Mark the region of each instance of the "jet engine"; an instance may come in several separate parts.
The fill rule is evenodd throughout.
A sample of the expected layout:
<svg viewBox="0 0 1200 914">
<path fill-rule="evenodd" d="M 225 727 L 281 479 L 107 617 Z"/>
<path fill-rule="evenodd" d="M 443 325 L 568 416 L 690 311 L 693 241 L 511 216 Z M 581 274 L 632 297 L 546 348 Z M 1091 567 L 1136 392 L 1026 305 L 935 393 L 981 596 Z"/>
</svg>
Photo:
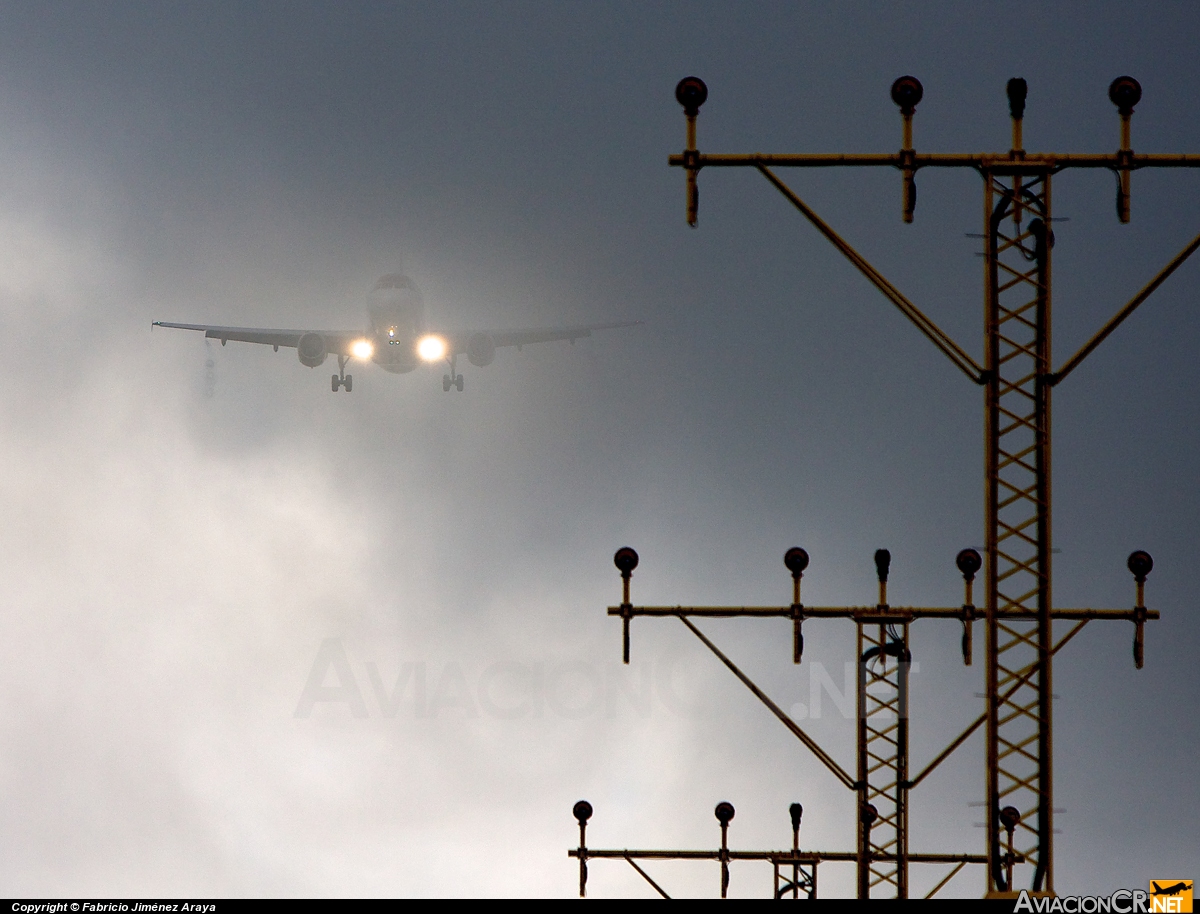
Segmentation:
<svg viewBox="0 0 1200 914">
<path fill-rule="evenodd" d="M 325 360 L 328 354 L 326 343 L 323 337 L 319 333 L 307 332 L 298 340 L 297 351 L 299 361 L 304 365 L 311 368 L 319 367 Z"/>
<path fill-rule="evenodd" d="M 494 339 L 486 333 L 475 333 L 468 340 L 466 350 L 468 360 L 477 367 L 484 367 L 494 362 L 496 347 Z"/>
</svg>

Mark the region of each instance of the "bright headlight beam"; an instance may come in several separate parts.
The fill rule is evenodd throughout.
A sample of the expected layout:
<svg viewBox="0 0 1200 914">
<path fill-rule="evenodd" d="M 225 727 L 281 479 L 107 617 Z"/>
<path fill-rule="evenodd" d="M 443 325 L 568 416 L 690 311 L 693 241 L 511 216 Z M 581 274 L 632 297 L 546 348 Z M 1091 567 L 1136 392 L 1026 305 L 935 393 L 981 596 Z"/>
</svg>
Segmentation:
<svg viewBox="0 0 1200 914">
<path fill-rule="evenodd" d="M 373 353 L 373 345 L 368 341 L 364 339 L 353 342 L 352 349 L 352 354 L 359 359 L 369 359 Z"/>
<path fill-rule="evenodd" d="M 424 336 L 418 343 L 417 348 L 418 355 L 424 360 L 430 362 L 440 361 L 446 357 L 447 345 L 445 340 L 435 335 Z"/>
</svg>

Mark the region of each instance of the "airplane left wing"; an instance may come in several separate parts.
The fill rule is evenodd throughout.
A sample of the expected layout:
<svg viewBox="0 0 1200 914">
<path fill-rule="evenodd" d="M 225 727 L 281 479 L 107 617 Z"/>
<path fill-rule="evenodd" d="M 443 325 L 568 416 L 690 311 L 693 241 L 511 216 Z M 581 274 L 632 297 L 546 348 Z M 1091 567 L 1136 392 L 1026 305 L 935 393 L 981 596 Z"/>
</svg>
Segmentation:
<svg viewBox="0 0 1200 914">
<path fill-rule="evenodd" d="M 230 340 L 269 345 L 276 347 L 297 348 L 302 337 L 311 332 L 315 333 L 323 338 L 328 352 L 336 355 L 351 356 L 351 345 L 361 335 L 343 331 L 309 331 L 286 329 L 252 328 L 191 324 L 156 321 L 151 326 L 198 331 L 204 332 L 206 338 L 220 340 L 223 345 Z"/>
</svg>

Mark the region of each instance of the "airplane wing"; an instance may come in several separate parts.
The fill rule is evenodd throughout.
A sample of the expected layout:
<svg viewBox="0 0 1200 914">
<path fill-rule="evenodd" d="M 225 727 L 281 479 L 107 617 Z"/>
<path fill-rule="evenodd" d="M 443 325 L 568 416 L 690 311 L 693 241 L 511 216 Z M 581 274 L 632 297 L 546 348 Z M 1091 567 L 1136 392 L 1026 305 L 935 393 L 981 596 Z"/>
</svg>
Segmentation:
<svg viewBox="0 0 1200 914">
<path fill-rule="evenodd" d="M 204 325 L 155 321 L 151 326 L 199 331 L 204 332 L 206 338 L 220 340 L 223 345 L 230 340 L 270 345 L 276 347 L 296 348 L 301 338 L 308 332 L 315 332 L 324 338 L 328 352 L 337 355 L 351 356 L 351 347 L 354 341 L 361 338 L 361 334 L 343 331 L 308 331 L 288 329 L 270 329 Z"/>
<path fill-rule="evenodd" d="M 455 355 L 465 353 L 472 337 L 482 335 L 491 339 L 496 347 L 520 347 L 526 344 L 565 340 L 573 343 L 577 339 L 591 336 L 593 331 L 616 329 L 641 325 L 644 321 L 628 321 L 601 324 L 503 330 L 492 330 L 477 332 L 457 332 L 450 335 Z"/>
</svg>

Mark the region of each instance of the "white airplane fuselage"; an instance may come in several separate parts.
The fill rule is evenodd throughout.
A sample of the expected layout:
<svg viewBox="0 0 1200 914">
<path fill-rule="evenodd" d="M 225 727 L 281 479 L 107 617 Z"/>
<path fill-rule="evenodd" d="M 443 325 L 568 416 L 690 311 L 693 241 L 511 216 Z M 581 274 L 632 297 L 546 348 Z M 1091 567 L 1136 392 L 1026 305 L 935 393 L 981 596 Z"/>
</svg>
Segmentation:
<svg viewBox="0 0 1200 914">
<path fill-rule="evenodd" d="M 424 306 L 420 292 L 412 281 L 402 274 L 389 274 L 378 281 L 368 298 L 369 326 L 367 336 L 373 347 L 372 361 L 390 373 L 405 373 L 413 371 L 420 362 L 416 345 L 426 330 Z"/>
</svg>

